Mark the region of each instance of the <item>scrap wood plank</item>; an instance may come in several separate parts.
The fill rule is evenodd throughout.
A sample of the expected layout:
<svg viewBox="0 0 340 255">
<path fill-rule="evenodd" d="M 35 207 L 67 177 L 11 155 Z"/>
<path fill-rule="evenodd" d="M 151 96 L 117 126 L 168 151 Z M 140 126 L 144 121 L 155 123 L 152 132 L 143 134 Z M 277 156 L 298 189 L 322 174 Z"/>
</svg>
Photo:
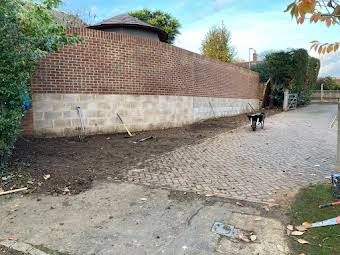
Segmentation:
<svg viewBox="0 0 340 255">
<path fill-rule="evenodd" d="M 26 187 L 17 189 L 6 191 L 0 193 L 0 196 L 13 193 L 24 191 L 28 189 L 29 188 Z"/>
</svg>

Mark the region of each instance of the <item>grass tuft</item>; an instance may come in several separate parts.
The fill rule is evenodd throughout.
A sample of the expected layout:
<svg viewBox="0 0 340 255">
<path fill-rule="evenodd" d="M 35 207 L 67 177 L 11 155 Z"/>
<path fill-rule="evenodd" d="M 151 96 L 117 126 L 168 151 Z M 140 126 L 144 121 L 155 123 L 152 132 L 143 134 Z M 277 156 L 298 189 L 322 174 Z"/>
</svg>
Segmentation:
<svg viewBox="0 0 340 255">
<path fill-rule="evenodd" d="M 295 198 L 295 200 L 291 205 L 288 212 L 291 224 L 296 225 L 302 225 L 303 222 L 307 222 L 311 223 L 328 219 L 340 216 L 340 205 L 321 209 L 317 208 L 321 204 L 326 204 L 335 201 L 334 197 L 332 195 L 330 185 L 324 184 L 320 184 L 316 185 L 313 185 L 303 189 L 299 192 Z M 292 238 L 290 238 L 290 243 L 292 250 L 298 254 L 302 253 L 310 255 L 340 255 L 340 225 L 339 225 L 325 227 L 312 229 L 306 232 L 301 238 L 302 238 L 310 242 L 310 244 L 300 244 Z"/>
</svg>

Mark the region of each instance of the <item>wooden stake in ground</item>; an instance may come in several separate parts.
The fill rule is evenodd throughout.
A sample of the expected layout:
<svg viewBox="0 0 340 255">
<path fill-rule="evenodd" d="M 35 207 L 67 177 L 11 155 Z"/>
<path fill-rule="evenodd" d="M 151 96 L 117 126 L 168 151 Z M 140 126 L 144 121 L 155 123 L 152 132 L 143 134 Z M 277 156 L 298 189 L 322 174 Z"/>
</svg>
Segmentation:
<svg viewBox="0 0 340 255">
<path fill-rule="evenodd" d="M 24 191 L 28 189 L 27 187 L 23 187 L 25 188 L 21 188 L 13 190 L 5 191 L 0 193 L 0 196 L 13 193 Z"/>
</svg>

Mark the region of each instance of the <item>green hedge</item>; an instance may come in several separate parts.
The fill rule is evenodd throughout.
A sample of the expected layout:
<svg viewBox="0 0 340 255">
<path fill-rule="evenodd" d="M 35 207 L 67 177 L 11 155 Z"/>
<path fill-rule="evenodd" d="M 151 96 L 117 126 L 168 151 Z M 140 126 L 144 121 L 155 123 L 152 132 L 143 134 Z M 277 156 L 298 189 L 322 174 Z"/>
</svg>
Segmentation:
<svg viewBox="0 0 340 255">
<path fill-rule="evenodd" d="M 33 74 L 39 58 L 57 50 L 65 44 L 73 43 L 78 41 L 77 36 L 67 36 L 64 26 L 55 23 L 51 14 L 50 10 L 56 7 L 60 4 L 60 0 L 44 0 L 40 1 L 14 0 L 8 1 L 0 0 L 0 102 L 0 167 L 4 167 L 5 163 L 10 155 L 17 137 L 20 132 L 20 123 L 25 111 L 24 101 L 30 99 L 30 81 Z"/>
<path fill-rule="evenodd" d="M 271 105 L 282 106 L 283 100 L 283 89 L 287 88 L 294 93 L 298 93 L 299 104 L 305 104 L 309 102 L 312 90 L 315 86 L 319 72 L 320 66 L 320 60 L 309 56 L 307 51 L 304 49 L 297 49 L 295 50 L 281 51 L 269 53 L 266 57 L 264 61 L 252 67 L 252 70 L 259 73 L 261 81 L 264 82 L 270 77 L 273 85 Z"/>
</svg>

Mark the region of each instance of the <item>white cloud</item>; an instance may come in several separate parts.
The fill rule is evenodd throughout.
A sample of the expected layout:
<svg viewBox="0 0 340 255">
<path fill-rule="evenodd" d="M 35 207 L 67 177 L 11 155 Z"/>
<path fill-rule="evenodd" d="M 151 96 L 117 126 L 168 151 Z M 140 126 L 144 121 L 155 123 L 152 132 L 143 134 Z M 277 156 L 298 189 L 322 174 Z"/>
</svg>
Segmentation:
<svg viewBox="0 0 340 255">
<path fill-rule="evenodd" d="M 175 45 L 182 48 L 198 53 L 200 53 L 200 51 L 201 43 L 203 39 L 206 32 L 203 28 L 203 30 L 199 29 L 194 29 L 184 30 L 183 28 L 180 35 L 176 38 Z"/>
<path fill-rule="evenodd" d="M 321 63 L 320 76 L 330 76 L 339 77 L 340 79 L 340 53 L 339 51 L 335 53 L 332 53 L 320 56 Z"/>
<path fill-rule="evenodd" d="M 324 41 L 333 41 L 337 39 L 333 36 L 337 34 L 335 28 L 325 29 L 325 26 L 305 24 L 298 26 L 284 13 L 271 12 L 242 14 L 238 13 L 234 14 L 229 12 L 222 11 L 220 12 L 203 18 L 182 28 L 181 33 L 178 37 L 175 44 L 179 47 L 199 53 L 202 40 L 209 29 L 211 25 L 218 24 L 223 20 L 226 27 L 231 31 L 232 39 L 232 45 L 235 45 L 239 58 L 246 60 L 248 59 L 248 49 L 253 48 L 260 52 L 271 50 L 284 50 L 290 48 L 302 48 L 309 49 L 311 41 L 322 37 Z M 320 75 L 325 76 L 325 75 L 340 76 L 340 53 L 336 54 L 321 57 L 321 70 Z"/>
</svg>

